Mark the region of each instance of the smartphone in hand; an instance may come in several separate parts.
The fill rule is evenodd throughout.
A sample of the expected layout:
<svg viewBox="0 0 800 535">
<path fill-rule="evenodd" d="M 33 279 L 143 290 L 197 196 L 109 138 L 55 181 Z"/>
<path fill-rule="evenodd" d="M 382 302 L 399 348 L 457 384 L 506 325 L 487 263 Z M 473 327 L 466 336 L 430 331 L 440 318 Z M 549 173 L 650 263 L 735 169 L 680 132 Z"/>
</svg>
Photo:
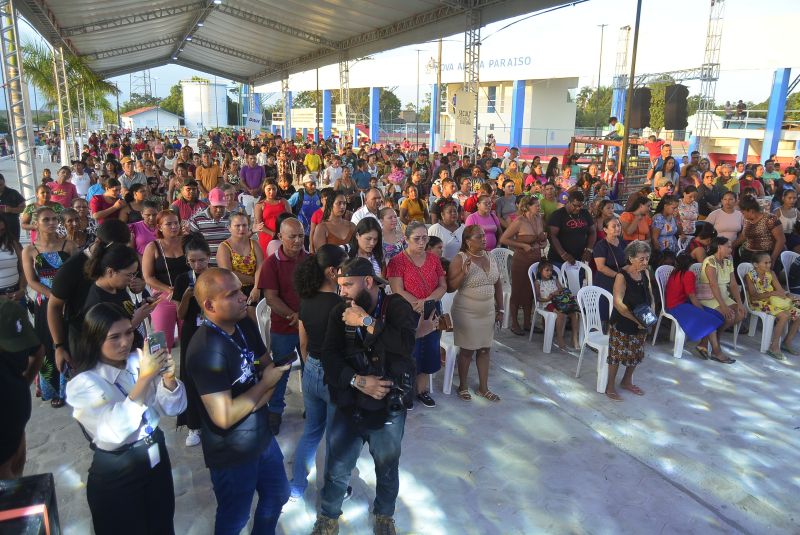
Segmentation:
<svg viewBox="0 0 800 535">
<path fill-rule="evenodd" d="M 167 349 L 165 334 L 164 332 L 153 332 L 147 336 L 147 350 L 150 355 L 154 355 L 162 349 Z"/>
</svg>

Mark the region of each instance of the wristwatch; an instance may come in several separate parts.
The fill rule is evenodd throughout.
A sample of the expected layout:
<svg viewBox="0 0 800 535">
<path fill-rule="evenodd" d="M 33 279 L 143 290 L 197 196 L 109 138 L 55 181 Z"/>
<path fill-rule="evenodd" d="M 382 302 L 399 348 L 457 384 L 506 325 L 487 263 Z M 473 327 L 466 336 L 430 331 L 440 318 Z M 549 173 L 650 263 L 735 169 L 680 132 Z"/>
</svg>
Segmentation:
<svg viewBox="0 0 800 535">
<path fill-rule="evenodd" d="M 374 321 L 375 321 L 373 317 L 369 315 L 367 315 L 362 318 L 362 326 L 363 326 L 367 328 L 372 325 L 373 325 Z"/>
<path fill-rule="evenodd" d="M 356 388 L 356 382 L 357 374 L 354 374 L 351 379 L 350 382 L 350 386 L 354 388 Z"/>
</svg>

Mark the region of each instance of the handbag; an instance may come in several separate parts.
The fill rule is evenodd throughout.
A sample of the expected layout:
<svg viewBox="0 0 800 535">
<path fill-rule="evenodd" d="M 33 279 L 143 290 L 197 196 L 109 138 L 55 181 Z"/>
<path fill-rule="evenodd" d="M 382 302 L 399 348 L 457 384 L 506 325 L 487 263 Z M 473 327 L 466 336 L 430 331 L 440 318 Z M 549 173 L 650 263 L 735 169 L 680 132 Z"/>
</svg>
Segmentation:
<svg viewBox="0 0 800 535">
<path fill-rule="evenodd" d="M 633 310 L 633 314 L 639 322 L 647 328 L 648 328 L 657 322 L 657 318 L 652 308 L 646 303 L 641 304 L 636 306 Z"/>
<path fill-rule="evenodd" d="M 453 324 L 452 319 L 449 313 L 444 313 L 439 316 L 438 330 L 446 332 L 453 332 Z"/>
<path fill-rule="evenodd" d="M 554 294 L 551 298 L 551 302 L 556 310 L 561 313 L 569 314 L 577 312 L 579 309 L 575 297 L 573 296 L 568 288 L 563 288 L 560 293 Z"/>
</svg>

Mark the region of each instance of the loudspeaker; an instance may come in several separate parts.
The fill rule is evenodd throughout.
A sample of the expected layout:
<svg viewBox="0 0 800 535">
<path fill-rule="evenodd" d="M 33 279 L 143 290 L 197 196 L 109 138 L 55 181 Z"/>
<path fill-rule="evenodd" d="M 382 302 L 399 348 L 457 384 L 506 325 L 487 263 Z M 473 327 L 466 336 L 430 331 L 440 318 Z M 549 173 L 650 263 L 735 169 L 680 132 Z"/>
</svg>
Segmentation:
<svg viewBox="0 0 800 535">
<path fill-rule="evenodd" d="M 688 125 L 688 104 L 687 100 L 689 93 L 688 88 L 679 84 L 667 86 L 665 90 L 665 108 L 664 112 L 665 120 L 665 128 L 668 130 L 684 130 Z"/>
<path fill-rule="evenodd" d="M 56 535 L 61 533 L 55 490 L 54 479 L 51 473 L 32 475 L 13 480 L 0 480 L 0 533 L 10 533 L 32 535 Z"/>
<path fill-rule="evenodd" d="M 645 87 L 634 89 L 633 95 L 631 101 L 631 109 L 630 124 L 626 126 L 630 129 L 639 130 L 650 125 L 650 112 L 651 90 Z"/>
</svg>

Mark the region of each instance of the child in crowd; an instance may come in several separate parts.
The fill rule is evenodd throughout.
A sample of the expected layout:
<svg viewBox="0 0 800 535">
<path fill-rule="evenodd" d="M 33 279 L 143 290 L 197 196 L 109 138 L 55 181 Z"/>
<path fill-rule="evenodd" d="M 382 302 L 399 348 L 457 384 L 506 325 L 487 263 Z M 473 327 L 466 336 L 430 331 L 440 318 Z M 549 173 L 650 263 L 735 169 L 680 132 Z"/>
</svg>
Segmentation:
<svg viewBox="0 0 800 535">
<path fill-rule="evenodd" d="M 578 308 L 575 298 L 567 288 L 563 288 L 555 275 L 554 265 L 547 261 L 541 261 L 537 268 L 535 286 L 537 306 L 551 312 L 557 312 L 555 334 L 557 346 L 565 351 L 578 348 L 578 333 L 579 329 Z M 572 348 L 568 347 L 564 338 L 567 317 L 571 320 L 572 338 Z"/>
</svg>

